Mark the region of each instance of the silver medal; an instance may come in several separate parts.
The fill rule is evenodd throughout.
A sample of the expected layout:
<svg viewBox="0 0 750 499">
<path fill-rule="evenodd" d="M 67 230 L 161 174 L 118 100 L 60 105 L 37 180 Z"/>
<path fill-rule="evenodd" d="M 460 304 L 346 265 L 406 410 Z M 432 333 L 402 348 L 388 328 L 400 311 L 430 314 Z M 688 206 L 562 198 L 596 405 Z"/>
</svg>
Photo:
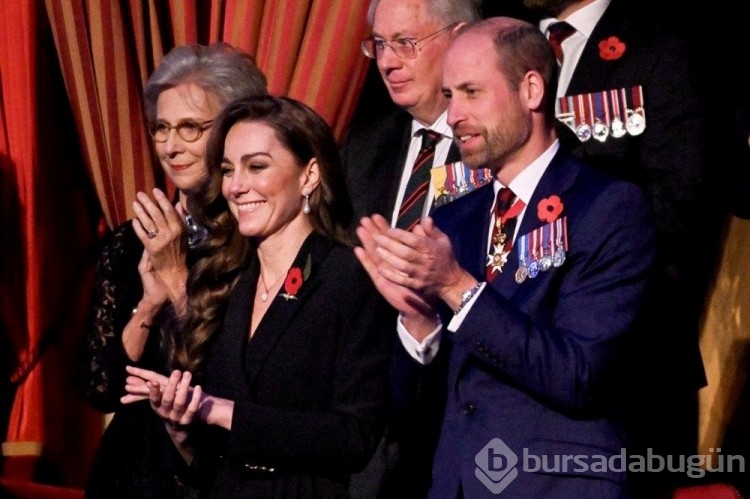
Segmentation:
<svg viewBox="0 0 750 499">
<path fill-rule="evenodd" d="M 613 137 L 618 138 L 625 136 L 627 132 L 624 125 L 622 121 L 619 117 L 615 117 L 612 121 L 610 127 L 611 125 L 611 133 Z"/>
<path fill-rule="evenodd" d="M 553 260 L 552 256 L 547 254 L 543 256 L 540 260 L 540 269 L 543 273 L 547 271 L 551 268 L 553 264 Z"/>
<path fill-rule="evenodd" d="M 590 139 L 592 135 L 592 131 L 590 125 L 586 124 L 587 123 L 583 123 L 577 126 L 576 133 L 577 136 L 581 142 L 585 142 Z"/>
<path fill-rule="evenodd" d="M 635 136 L 639 135 L 644 132 L 645 126 L 645 119 L 640 108 L 634 111 L 629 111 L 629 115 L 625 126 L 627 131 L 631 136 Z"/>
<path fill-rule="evenodd" d="M 539 274 L 540 270 L 540 266 L 538 260 L 534 260 L 529 264 L 528 269 L 528 277 L 533 279 L 534 278 Z"/>
<path fill-rule="evenodd" d="M 605 142 L 610 133 L 608 128 L 606 124 L 601 121 L 597 120 L 594 124 L 592 134 L 593 134 L 593 138 L 601 142 Z"/>
<path fill-rule="evenodd" d="M 566 257 L 565 251 L 562 248 L 558 248 L 552 257 L 552 263 L 554 267 L 558 268 L 564 264 Z"/>
</svg>

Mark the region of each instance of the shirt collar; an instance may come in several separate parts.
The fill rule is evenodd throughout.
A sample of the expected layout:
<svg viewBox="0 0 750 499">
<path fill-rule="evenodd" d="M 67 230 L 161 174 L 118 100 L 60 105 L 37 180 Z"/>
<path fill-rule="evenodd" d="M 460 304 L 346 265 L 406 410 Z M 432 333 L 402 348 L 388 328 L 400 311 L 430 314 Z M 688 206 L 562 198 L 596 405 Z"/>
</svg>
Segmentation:
<svg viewBox="0 0 750 499">
<path fill-rule="evenodd" d="M 527 206 L 541 178 L 560 147 L 559 140 L 556 139 L 549 148 L 525 168 L 512 180 L 508 186 L 518 198 L 520 198 Z M 495 194 L 503 185 L 495 179 L 494 184 Z"/>
<path fill-rule="evenodd" d="M 452 129 L 448 126 L 447 121 L 447 110 L 441 114 L 435 122 L 428 127 L 431 130 L 433 130 L 443 135 L 444 137 L 453 138 Z M 425 127 L 415 120 L 413 119 L 411 123 L 411 136 L 414 138 L 417 132 Z"/>
<path fill-rule="evenodd" d="M 609 5 L 611 0 L 595 0 L 595 1 L 581 8 L 574 12 L 564 20 L 579 32 L 583 34 L 588 39 L 591 35 L 596 25 Z M 558 19 L 551 17 L 540 20 L 540 28 L 545 35 L 549 26 L 554 23 L 559 21 Z"/>
</svg>

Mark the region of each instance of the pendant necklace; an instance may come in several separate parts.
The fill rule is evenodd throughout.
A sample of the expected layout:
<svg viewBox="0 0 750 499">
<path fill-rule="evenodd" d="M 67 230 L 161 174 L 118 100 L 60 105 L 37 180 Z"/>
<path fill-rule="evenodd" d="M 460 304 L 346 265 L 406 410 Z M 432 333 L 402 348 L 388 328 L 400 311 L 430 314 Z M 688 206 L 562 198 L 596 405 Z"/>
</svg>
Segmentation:
<svg viewBox="0 0 750 499">
<path fill-rule="evenodd" d="M 260 293 L 260 298 L 261 302 L 267 302 L 269 298 L 269 288 L 266 284 L 262 271 L 259 272 L 260 275 L 261 283 L 264 289 L 264 291 Z M 281 274 L 283 275 L 272 284 L 271 288 L 274 288 L 285 276 L 285 274 Z"/>
</svg>

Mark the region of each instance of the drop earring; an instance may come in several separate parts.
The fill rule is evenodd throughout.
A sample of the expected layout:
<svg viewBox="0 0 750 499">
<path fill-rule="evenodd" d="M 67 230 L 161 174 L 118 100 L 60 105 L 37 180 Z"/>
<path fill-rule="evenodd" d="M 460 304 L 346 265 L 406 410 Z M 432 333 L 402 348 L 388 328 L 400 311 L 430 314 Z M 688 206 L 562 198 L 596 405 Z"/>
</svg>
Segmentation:
<svg viewBox="0 0 750 499">
<path fill-rule="evenodd" d="M 311 207 L 309 202 L 309 198 L 310 194 L 306 193 L 305 195 L 304 193 L 305 200 L 303 208 L 303 213 L 307 215 L 311 213 Z"/>
</svg>

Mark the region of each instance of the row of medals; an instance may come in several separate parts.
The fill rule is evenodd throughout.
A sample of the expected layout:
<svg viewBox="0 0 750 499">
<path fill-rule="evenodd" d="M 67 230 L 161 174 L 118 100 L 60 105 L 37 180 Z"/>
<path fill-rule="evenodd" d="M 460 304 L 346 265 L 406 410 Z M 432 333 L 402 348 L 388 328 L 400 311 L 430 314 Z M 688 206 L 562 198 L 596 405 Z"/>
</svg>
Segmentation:
<svg viewBox="0 0 750 499">
<path fill-rule="evenodd" d="M 519 248 L 520 260 L 519 268 L 515 272 L 515 281 L 519 284 L 523 283 L 528 277 L 532 279 L 538 276 L 540 272 L 545 272 L 549 270 L 553 267 L 558 268 L 564 264 L 566 257 L 564 246 L 561 240 L 557 240 L 555 252 L 551 252 L 547 249 L 543 249 L 541 258 L 534 258 L 527 264 L 527 256 L 528 252 L 524 249 L 531 238 L 531 234 L 519 237 L 517 244 L 521 244 L 524 247 Z M 497 234 L 492 236 L 493 252 L 490 256 L 490 265 L 502 272 L 502 268 L 507 261 L 510 250 L 506 251 L 504 248 L 507 237 L 501 220 L 499 218 L 496 223 L 499 229 Z"/>
<path fill-rule="evenodd" d="M 540 272 L 545 272 L 554 267 L 557 268 L 563 265 L 566 259 L 567 242 L 566 231 L 566 216 L 522 236 L 518 237 L 515 243 L 518 247 L 519 267 L 515 274 L 515 281 L 520 284 L 528 278 L 532 279 L 538 276 Z M 551 241 L 555 241 L 554 246 Z"/>
<path fill-rule="evenodd" d="M 493 177 L 491 170 L 484 168 L 476 169 L 472 169 L 460 162 L 450 163 L 438 168 L 445 168 L 446 174 L 446 178 L 442 185 L 438 186 L 439 193 L 435 200 L 435 207 L 442 206 L 492 181 Z"/>
<path fill-rule="evenodd" d="M 515 281 L 519 284 L 523 283 L 528 278 L 533 279 L 539 275 L 540 271 L 545 272 L 553 267 L 557 268 L 563 265 L 566 258 L 566 254 L 560 242 L 557 248 L 552 254 L 546 253 L 539 259 L 532 259 L 530 263 L 526 266 L 526 259 L 523 258 L 515 274 Z"/>
<path fill-rule="evenodd" d="M 610 135 L 615 138 L 620 138 L 628 134 L 632 136 L 637 136 L 644 132 L 646 124 L 643 102 L 642 87 L 638 86 L 628 89 L 624 88 L 571 96 L 559 97 L 556 103 L 556 117 L 573 131 L 581 142 L 586 142 L 592 138 L 604 143 Z"/>
</svg>

